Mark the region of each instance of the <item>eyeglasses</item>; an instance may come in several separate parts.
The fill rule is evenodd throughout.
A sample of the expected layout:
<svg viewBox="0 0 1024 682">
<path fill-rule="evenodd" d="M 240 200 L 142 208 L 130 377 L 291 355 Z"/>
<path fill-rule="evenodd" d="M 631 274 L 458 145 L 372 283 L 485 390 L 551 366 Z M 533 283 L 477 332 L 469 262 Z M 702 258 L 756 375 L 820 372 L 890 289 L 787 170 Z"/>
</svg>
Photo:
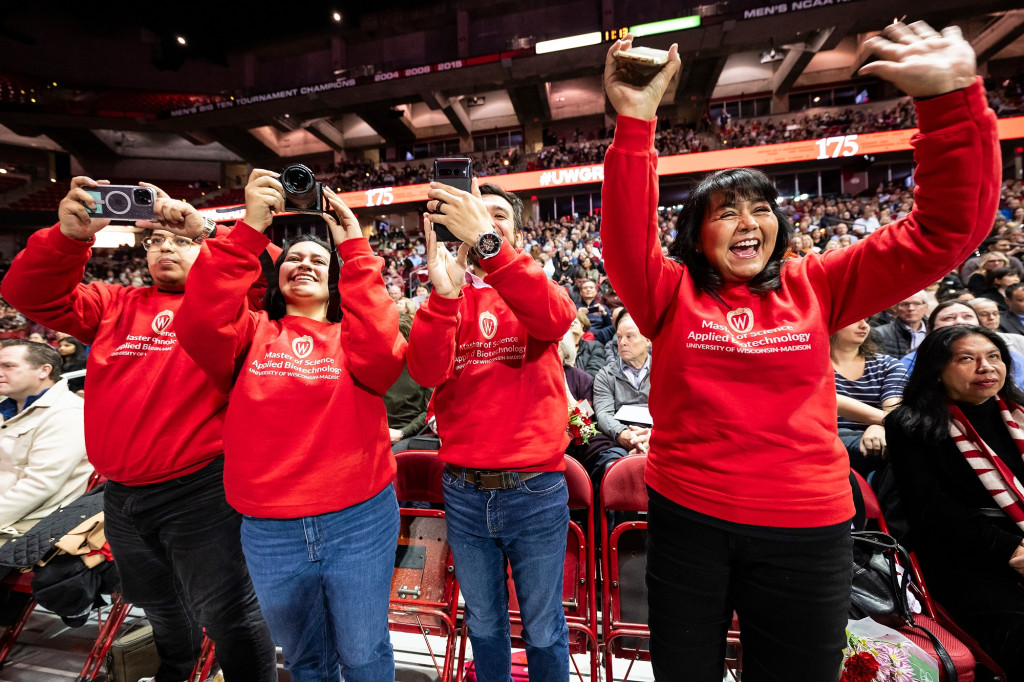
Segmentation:
<svg viewBox="0 0 1024 682">
<path fill-rule="evenodd" d="M 142 244 L 147 251 L 158 250 L 162 248 L 168 241 L 174 246 L 179 249 L 185 249 L 195 244 L 192 239 L 182 236 L 173 236 L 167 237 L 160 235 L 155 235 L 143 239 Z"/>
<path fill-rule="evenodd" d="M 897 307 L 902 308 L 921 307 L 927 305 L 922 302 L 900 302 Z"/>
</svg>

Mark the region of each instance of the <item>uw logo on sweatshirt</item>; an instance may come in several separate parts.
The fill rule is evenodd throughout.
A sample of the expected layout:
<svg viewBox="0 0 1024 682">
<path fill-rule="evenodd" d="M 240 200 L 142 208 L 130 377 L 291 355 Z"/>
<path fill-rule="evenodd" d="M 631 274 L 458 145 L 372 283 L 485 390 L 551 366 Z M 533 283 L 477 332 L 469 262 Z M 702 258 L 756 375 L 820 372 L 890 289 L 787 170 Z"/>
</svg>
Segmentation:
<svg viewBox="0 0 1024 682">
<path fill-rule="evenodd" d="M 151 324 L 151 327 L 154 332 L 160 335 L 164 335 L 168 334 L 168 329 L 174 318 L 174 313 L 170 310 L 164 310 L 155 316 Z"/>
<path fill-rule="evenodd" d="M 744 307 L 728 312 L 726 317 L 728 325 L 736 332 L 742 334 L 750 332 L 754 325 L 754 317 L 751 309 Z"/>
<path fill-rule="evenodd" d="M 313 339 L 309 334 L 295 339 L 294 339 L 291 344 L 293 352 L 297 358 L 302 359 L 308 356 L 312 352 L 314 345 Z"/>
<path fill-rule="evenodd" d="M 485 311 L 480 314 L 478 321 L 479 327 L 481 332 L 486 339 L 489 340 L 493 338 L 497 332 L 498 324 L 497 318 L 490 311 Z"/>
</svg>

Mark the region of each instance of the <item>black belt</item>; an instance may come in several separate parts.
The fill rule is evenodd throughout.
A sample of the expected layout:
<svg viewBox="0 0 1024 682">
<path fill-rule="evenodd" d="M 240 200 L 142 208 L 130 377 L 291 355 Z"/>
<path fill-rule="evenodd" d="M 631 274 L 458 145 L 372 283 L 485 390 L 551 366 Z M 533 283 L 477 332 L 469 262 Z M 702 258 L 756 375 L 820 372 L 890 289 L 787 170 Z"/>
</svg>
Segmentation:
<svg viewBox="0 0 1024 682">
<path fill-rule="evenodd" d="M 526 481 L 545 472 L 540 471 L 532 472 L 501 471 L 470 469 L 446 464 L 446 468 L 449 472 L 482 490 L 496 490 L 513 489 L 517 487 L 518 482 Z"/>
</svg>

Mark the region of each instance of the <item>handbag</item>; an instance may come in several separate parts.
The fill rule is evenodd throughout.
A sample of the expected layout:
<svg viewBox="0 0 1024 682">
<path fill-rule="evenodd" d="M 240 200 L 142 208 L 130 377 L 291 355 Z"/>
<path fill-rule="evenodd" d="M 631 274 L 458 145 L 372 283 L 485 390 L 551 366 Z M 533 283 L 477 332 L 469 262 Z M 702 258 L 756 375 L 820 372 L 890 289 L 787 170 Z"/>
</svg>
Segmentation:
<svg viewBox="0 0 1024 682">
<path fill-rule="evenodd" d="M 853 576 L 849 617 L 854 620 L 869 617 L 883 625 L 896 629 L 906 626 L 920 630 L 929 638 L 948 682 L 957 682 L 958 677 L 951 657 L 937 636 L 925 627 L 916 623 L 907 600 L 907 587 L 909 582 L 911 561 L 908 553 L 891 535 L 877 531 L 855 531 L 851 533 L 853 540 Z M 897 568 L 897 560 L 905 569 L 901 575 Z"/>
<path fill-rule="evenodd" d="M 145 618 L 138 621 L 113 642 L 106 656 L 106 668 L 108 682 L 135 682 L 140 679 L 155 675 L 160 667 L 160 659 L 156 649 L 152 628 Z"/>
</svg>

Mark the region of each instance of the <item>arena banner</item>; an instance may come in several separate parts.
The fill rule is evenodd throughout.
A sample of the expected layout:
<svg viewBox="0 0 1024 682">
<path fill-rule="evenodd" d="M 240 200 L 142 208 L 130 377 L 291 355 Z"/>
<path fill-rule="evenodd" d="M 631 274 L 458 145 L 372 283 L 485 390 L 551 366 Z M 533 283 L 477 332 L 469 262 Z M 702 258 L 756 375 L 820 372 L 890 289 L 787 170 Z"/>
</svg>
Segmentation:
<svg viewBox="0 0 1024 682">
<path fill-rule="evenodd" d="M 910 141 L 916 129 L 836 136 L 804 141 L 668 156 L 658 159 L 658 176 L 700 173 L 726 168 L 750 166 L 758 167 L 789 163 L 842 158 L 911 150 Z M 481 181 L 497 184 L 507 191 L 518 192 L 595 184 L 603 181 L 603 163 L 484 177 Z M 415 184 L 346 192 L 339 195 L 350 208 L 374 208 L 427 201 L 428 184 Z M 998 120 L 999 139 L 1003 140 L 1024 139 L 1024 116 Z M 202 208 L 202 213 L 218 221 L 239 219 L 244 212 L 244 207 Z"/>
</svg>

